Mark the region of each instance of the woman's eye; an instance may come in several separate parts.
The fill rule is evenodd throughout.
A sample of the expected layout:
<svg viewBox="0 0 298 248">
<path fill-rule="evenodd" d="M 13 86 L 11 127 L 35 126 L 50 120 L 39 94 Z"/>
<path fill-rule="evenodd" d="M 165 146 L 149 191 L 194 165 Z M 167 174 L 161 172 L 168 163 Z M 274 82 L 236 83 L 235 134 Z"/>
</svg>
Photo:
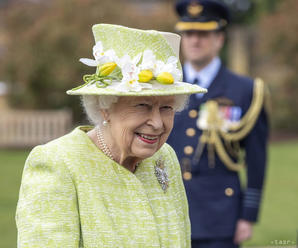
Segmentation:
<svg viewBox="0 0 298 248">
<path fill-rule="evenodd" d="M 171 106 L 165 106 L 161 107 L 163 110 L 173 110 L 173 107 Z"/>
<path fill-rule="evenodd" d="M 149 105 L 145 103 L 139 103 L 141 104 L 137 104 L 136 107 L 149 107 Z"/>
</svg>

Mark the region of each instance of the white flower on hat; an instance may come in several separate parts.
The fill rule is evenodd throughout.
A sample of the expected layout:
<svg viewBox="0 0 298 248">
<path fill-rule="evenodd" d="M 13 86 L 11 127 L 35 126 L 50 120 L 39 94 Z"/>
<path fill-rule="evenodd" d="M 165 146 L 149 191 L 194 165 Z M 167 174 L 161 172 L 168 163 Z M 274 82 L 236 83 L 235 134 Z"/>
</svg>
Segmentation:
<svg viewBox="0 0 298 248">
<path fill-rule="evenodd" d="M 103 49 L 102 43 L 99 40 L 93 47 L 93 55 L 95 59 L 83 58 L 80 59 L 80 62 L 89 66 L 96 67 L 102 64 L 109 62 L 113 62 L 117 60 L 117 57 L 114 50 L 112 49 L 109 50 L 105 52 Z"/>
<path fill-rule="evenodd" d="M 142 61 L 140 65 L 140 69 L 143 70 L 149 70 L 153 72 L 156 68 L 156 58 L 152 51 L 148 49 L 143 52 L 143 54 Z"/>
<path fill-rule="evenodd" d="M 166 64 L 162 60 L 157 60 L 156 57 L 152 51 L 153 50 L 145 50 L 143 53 L 143 57 L 142 62 L 140 65 L 141 70 L 148 72 L 148 70 L 153 73 L 152 74 L 152 78 L 154 76 L 157 80 L 159 82 L 163 84 L 171 84 L 175 82 L 176 81 L 180 81 L 182 76 L 181 71 L 179 70 L 177 66 L 178 62 L 178 58 L 174 56 L 169 57 Z"/>
<path fill-rule="evenodd" d="M 137 66 L 143 54 L 139 54 L 132 59 L 131 59 L 129 55 L 125 55 L 120 59 L 119 60 L 117 64 L 121 69 L 122 74 L 123 78 L 122 77 L 121 83 L 118 87 L 118 90 L 123 91 L 136 91 L 136 92 L 140 91 L 144 88 L 152 88 L 151 84 L 143 83 L 139 83 L 138 81 L 139 79 L 140 67 Z"/>
<path fill-rule="evenodd" d="M 122 73 L 123 77 L 121 83 L 128 90 L 140 91 L 142 88 L 139 83 L 138 80 L 139 69 L 135 64 L 131 63 L 126 63 L 122 68 Z"/>
<path fill-rule="evenodd" d="M 123 57 L 119 58 L 117 57 L 115 62 L 117 63 L 117 64 L 121 69 L 128 64 L 132 64 L 136 66 L 137 66 L 138 62 L 139 63 L 142 56 L 142 54 L 141 53 L 137 54 L 132 60 L 131 57 L 127 54 L 126 53 Z"/>
<path fill-rule="evenodd" d="M 163 78 L 165 74 L 166 75 L 171 78 L 173 79 L 169 81 L 180 81 L 182 75 L 180 70 L 177 67 L 178 60 L 179 59 L 174 56 L 169 57 L 166 64 L 162 60 L 157 60 L 156 57 L 152 51 L 153 50 L 146 50 L 143 52 L 143 56 L 142 61 L 140 65 L 141 70 L 150 70 L 156 79 Z M 160 80 L 163 81 L 165 80 Z"/>
<path fill-rule="evenodd" d="M 170 73 L 173 77 L 175 82 L 176 81 L 180 81 L 182 76 L 182 74 L 180 70 L 179 70 L 177 66 L 178 60 L 179 59 L 174 56 L 172 56 L 168 58 L 167 63 L 162 62 L 164 61 L 158 60 L 156 63 L 156 69 L 154 72 L 154 76 L 157 77 L 162 73 L 167 72 L 165 73 Z"/>
</svg>

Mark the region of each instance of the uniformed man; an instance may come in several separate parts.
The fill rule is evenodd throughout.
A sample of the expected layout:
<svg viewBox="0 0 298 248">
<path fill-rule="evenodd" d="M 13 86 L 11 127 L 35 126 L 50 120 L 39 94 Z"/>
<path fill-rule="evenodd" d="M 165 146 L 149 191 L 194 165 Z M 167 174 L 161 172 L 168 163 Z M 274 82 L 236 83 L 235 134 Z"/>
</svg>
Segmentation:
<svg viewBox="0 0 298 248">
<path fill-rule="evenodd" d="M 266 160 L 266 146 L 268 133 L 267 116 L 265 109 L 266 91 L 263 82 L 259 79 L 253 79 L 237 75 L 225 68 L 218 55 L 224 43 L 226 27 L 229 23 L 229 10 L 221 1 L 193 0 L 184 0 L 176 3 L 176 10 L 181 18 L 175 27 L 182 37 L 182 51 L 186 61 L 183 67 L 185 81 L 196 84 L 208 89 L 208 94 L 191 95 L 188 108 L 176 116 L 174 128 L 168 141 L 174 148 L 180 161 L 186 190 L 189 202 L 189 208 L 192 227 L 192 247 L 213 247 L 218 248 L 235 247 L 252 236 L 252 225 L 257 221 L 261 198 Z M 245 166 L 247 178 L 245 189 L 241 190 L 238 172 Z"/>
</svg>

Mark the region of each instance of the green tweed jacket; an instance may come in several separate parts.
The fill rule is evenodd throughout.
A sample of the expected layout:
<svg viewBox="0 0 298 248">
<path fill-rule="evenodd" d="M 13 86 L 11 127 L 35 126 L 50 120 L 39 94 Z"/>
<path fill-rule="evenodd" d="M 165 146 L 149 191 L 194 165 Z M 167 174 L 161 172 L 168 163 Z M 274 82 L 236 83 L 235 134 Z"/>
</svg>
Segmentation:
<svg viewBox="0 0 298 248">
<path fill-rule="evenodd" d="M 190 247 L 190 226 L 187 201 L 178 162 L 175 153 L 170 146 L 166 144 L 155 154 L 151 157 L 142 161 L 134 174 L 109 158 L 96 147 L 86 134 L 87 127 L 78 127 L 69 134 L 43 145 L 35 147 L 30 154 L 25 164 L 17 209 L 16 218 L 18 233 L 18 247 L 42 248 L 51 247 L 65 248 L 70 247 L 82 247 L 86 248 L 105 247 L 169 247 L 173 248 Z M 169 180 L 168 188 L 164 192 L 155 173 L 155 165 L 160 158 L 164 161 Z"/>
</svg>

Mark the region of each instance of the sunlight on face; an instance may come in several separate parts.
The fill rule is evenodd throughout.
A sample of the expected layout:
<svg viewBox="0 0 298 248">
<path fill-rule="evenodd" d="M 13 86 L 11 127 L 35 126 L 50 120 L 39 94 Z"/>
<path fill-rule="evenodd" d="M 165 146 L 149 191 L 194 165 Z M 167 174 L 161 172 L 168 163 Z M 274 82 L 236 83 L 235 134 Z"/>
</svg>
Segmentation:
<svg viewBox="0 0 298 248">
<path fill-rule="evenodd" d="M 118 154 L 125 157 L 134 157 L 144 159 L 153 155 L 166 141 L 172 129 L 175 111 L 174 112 L 175 96 L 170 96 L 154 97 L 148 96 L 150 97 L 120 97 L 118 102 L 112 106 L 109 112 L 110 127 L 109 130 L 112 142 L 112 149 Z"/>
</svg>

